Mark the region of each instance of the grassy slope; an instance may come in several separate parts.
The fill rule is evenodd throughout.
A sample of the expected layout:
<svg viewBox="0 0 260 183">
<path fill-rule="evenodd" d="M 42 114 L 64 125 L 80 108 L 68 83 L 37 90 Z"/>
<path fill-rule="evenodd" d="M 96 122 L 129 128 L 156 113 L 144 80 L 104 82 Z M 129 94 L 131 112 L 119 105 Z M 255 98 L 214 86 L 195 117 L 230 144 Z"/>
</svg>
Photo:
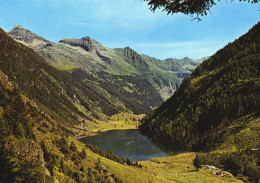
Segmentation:
<svg viewBox="0 0 260 183">
<path fill-rule="evenodd" d="M 97 165 L 103 169 L 108 171 L 106 174 L 100 174 L 103 176 L 112 176 L 113 174 L 118 178 L 124 182 L 150 182 L 148 181 L 157 182 L 168 182 L 168 181 L 159 177 L 152 176 L 148 173 L 144 172 L 139 168 L 129 166 L 121 164 L 100 156 L 100 155 L 94 153 L 90 150 L 86 149 L 87 158 L 86 159 L 81 161 L 80 165 L 77 165 L 73 164 L 73 161 L 66 161 L 70 166 L 74 166 L 77 171 L 79 171 L 79 168 L 82 166 L 86 169 L 90 168 L 94 170 L 97 169 Z M 56 146 L 52 143 L 54 139 L 58 139 L 60 138 L 60 134 L 56 134 L 47 132 L 46 134 L 42 133 L 38 131 L 35 131 L 37 138 L 37 139 L 45 141 L 48 149 L 51 149 L 52 153 L 56 155 L 57 156 L 64 156 Z M 55 176 L 60 182 L 64 182 L 64 183 L 70 180 L 70 178 L 65 174 L 61 172 L 60 167 L 56 167 L 57 172 L 55 172 L 53 176 Z M 78 151 L 81 151 L 86 146 L 84 144 L 78 141 L 71 137 L 70 136 L 67 140 L 69 144 L 73 141 L 76 145 L 78 149 Z M 97 162 L 100 161 L 100 163 Z"/>
<path fill-rule="evenodd" d="M 201 164 L 211 164 L 222 168 L 227 170 L 240 179 L 246 182 L 257 182 L 259 178 L 260 174 L 259 167 L 260 151 L 259 150 L 260 146 L 259 141 L 260 143 L 260 120 L 259 116 L 252 115 L 248 115 L 240 118 L 236 120 L 228 127 L 222 127 L 219 131 L 219 136 L 223 138 L 220 138 L 216 143 L 216 148 L 208 153 L 200 153 L 198 154 L 201 159 Z"/>
<path fill-rule="evenodd" d="M 151 160 L 153 161 L 145 161 L 140 163 L 144 166 L 143 167 L 144 171 L 148 172 L 172 181 L 181 182 L 192 182 L 196 183 L 209 182 L 211 183 L 216 182 L 238 182 L 236 183 L 243 182 L 233 177 L 227 178 L 229 177 L 222 177 L 214 175 L 212 175 L 210 170 L 207 170 L 201 169 L 197 172 L 196 169 L 193 165 L 193 161 L 196 155 L 195 153 L 183 153 L 181 154 L 164 158 L 155 158 Z"/>
<path fill-rule="evenodd" d="M 228 128 L 222 127 L 219 133 L 221 137 L 224 134 L 223 140 L 222 140 L 218 142 L 219 144 L 217 150 L 213 151 L 214 152 L 228 152 L 237 151 L 245 149 L 251 149 L 259 147 L 260 137 L 259 133 L 260 131 L 260 118 L 255 116 L 256 115 L 249 115 L 240 118 L 232 122 L 232 123 Z"/>
</svg>

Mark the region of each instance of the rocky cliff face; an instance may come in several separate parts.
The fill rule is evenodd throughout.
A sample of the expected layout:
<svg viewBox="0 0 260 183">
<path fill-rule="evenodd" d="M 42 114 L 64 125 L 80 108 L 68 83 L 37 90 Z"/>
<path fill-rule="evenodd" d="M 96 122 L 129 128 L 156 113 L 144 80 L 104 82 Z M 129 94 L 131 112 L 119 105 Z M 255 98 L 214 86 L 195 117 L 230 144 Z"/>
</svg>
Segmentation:
<svg viewBox="0 0 260 183">
<path fill-rule="evenodd" d="M 74 47 L 80 47 L 87 51 L 88 52 L 92 52 L 98 50 L 105 50 L 105 47 L 103 46 L 99 43 L 87 36 L 85 37 L 84 37 L 80 39 L 74 39 L 70 38 L 64 39 L 59 41 L 59 43 L 62 43 L 67 44 Z"/>
<path fill-rule="evenodd" d="M 180 60 L 171 58 L 164 60 L 163 61 L 151 58 L 150 59 L 156 66 L 164 70 L 171 71 L 178 76 L 178 77 L 183 78 L 187 76 L 192 73 L 195 69 L 202 61 L 206 59 L 206 58 L 200 60 L 196 60 L 188 58 L 189 57 L 185 57 L 181 59 Z"/>
<path fill-rule="evenodd" d="M 125 47 L 124 50 L 123 55 L 127 58 L 128 58 L 133 61 L 136 61 L 137 62 L 141 60 L 141 59 L 138 53 L 133 50 L 129 47 Z"/>
</svg>

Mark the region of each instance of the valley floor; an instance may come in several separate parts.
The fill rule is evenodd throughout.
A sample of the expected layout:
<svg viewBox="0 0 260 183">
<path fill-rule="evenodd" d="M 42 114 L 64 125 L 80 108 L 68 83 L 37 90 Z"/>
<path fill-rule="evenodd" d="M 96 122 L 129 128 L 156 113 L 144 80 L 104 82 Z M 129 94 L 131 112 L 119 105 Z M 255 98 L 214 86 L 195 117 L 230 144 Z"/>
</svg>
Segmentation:
<svg viewBox="0 0 260 183">
<path fill-rule="evenodd" d="M 88 122 L 88 125 L 82 123 L 82 125 L 74 126 L 76 128 L 72 129 L 69 129 L 75 133 L 75 138 L 78 138 L 76 139 L 92 136 L 97 135 L 98 133 L 107 131 L 112 130 L 121 130 L 134 129 L 138 129 L 138 128 L 140 121 L 141 118 L 144 117 L 144 114 L 137 115 L 129 113 L 122 113 L 114 115 L 109 119 L 104 121 L 100 121 L 96 120 L 91 122 Z"/>
<path fill-rule="evenodd" d="M 223 176 L 215 175 L 214 171 L 202 168 L 197 171 L 193 164 L 196 154 L 195 152 L 183 153 L 181 154 L 163 158 L 155 158 L 148 161 L 143 161 L 137 162 L 142 165 L 142 168 L 139 168 L 131 166 L 123 165 L 108 159 L 100 156 L 90 151 L 87 153 L 89 158 L 97 161 L 100 160 L 101 167 L 105 170 L 111 173 L 109 174 L 114 174 L 118 177 L 124 182 L 188 182 L 192 183 L 215 182 L 243 182 L 231 176 Z M 85 131 L 79 130 L 77 138 L 78 138 L 96 135 L 100 132 L 111 130 L 116 130 L 137 129 L 139 124 L 140 119 L 145 115 L 138 115 L 122 113 L 117 115 L 112 116 L 109 120 L 105 121 L 97 121 L 93 123 L 87 127 L 85 127 Z M 82 126 L 78 128 L 82 130 Z"/>
</svg>

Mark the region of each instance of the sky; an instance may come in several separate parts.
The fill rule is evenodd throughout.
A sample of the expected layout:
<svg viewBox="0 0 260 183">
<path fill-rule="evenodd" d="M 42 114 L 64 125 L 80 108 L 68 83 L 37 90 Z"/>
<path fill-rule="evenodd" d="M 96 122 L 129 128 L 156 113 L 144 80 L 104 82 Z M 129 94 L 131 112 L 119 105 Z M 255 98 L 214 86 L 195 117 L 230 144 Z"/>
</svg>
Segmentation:
<svg viewBox="0 0 260 183">
<path fill-rule="evenodd" d="M 18 24 L 27 29 L 53 42 L 57 42 L 62 39 L 67 38 L 80 38 L 89 36 L 109 48 L 125 48 L 127 45 L 139 53 L 148 55 L 160 59 L 189 57 L 195 59 L 213 55 L 215 52 L 244 34 L 254 25 L 260 20 L 260 3 L 256 4 L 252 4 L 244 2 L 226 0 L 222 0 L 215 5 L 211 10 L 211 14 L 201 17 L 202 21 L 198 22 L 193 20 L 193 16 L 180 14 L 168 15 L 164 12 L 158 10 L 153 13 L 145 1 L 141 0 L 0 0 L 0 27 L 7 32 L 11 30 L 14 26 Z"/>
</svg>

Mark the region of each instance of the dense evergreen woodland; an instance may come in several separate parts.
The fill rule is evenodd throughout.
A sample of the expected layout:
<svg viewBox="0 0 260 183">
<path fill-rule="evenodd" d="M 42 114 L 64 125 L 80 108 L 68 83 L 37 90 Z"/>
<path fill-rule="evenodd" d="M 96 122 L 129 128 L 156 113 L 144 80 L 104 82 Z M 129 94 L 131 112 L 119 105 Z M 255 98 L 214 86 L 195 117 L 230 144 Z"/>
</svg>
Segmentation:
<svg viewBox="0 0 260 183">
<path fill-rule="evenodd" d="M 186 77 L 180 87 L 174 94 L 174 95 L 159 107 L 144 118 L 140 127 L 140 130 L 156 142 L 169 149 L 174 149 L 179 148 L 189 150 L 216 150 L 227 138 L 233 126 L 237 125 L 241 128 L 234 129 L 236 134 L 246 126 L 234 121 L 250 114 L 255 120 L 259 119 L 260 99 L 260 77 L 259 73 L 260 61 L 260 22 L 248 31 L 249 32 L 233 42 L 227 45 L 197 67 L 191 76 Z M 255 138 L 249 144 L 248 149 L 256 148 L 260 148 L 259 127 Z M 259 178 L 259 152 L 257 158 L 251 161 L 254 164 L 255 170 Z M 245 147 L 240 147 L 235 149 L 246 151 Z M 234 158 L 234 164 L 237 159 L 243 160 L 240 158 Z M 242 120 L 244 124 L 248 123 Z M 241 143 L 238 141 L 233 143 Z"/>
</svg>

